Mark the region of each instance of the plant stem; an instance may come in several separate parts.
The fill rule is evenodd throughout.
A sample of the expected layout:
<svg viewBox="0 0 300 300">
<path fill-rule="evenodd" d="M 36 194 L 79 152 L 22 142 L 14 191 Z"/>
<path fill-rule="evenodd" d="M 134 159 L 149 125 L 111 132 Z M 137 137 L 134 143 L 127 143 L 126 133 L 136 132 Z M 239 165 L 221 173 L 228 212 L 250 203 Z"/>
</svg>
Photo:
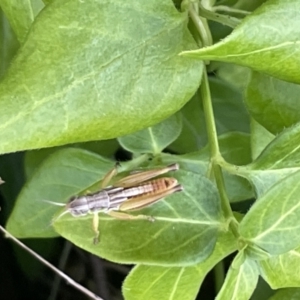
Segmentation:
<svg viewBox="0 0 300 300">
<path fill-rule="evenodd" d="M 223 160 L 219 150 L 219 147 L 217 133 L 214 117 L 211 97 L 210 90 L 207 73 L 205 65 L 204 64 L 203 71 L 203 75 L 202 82 L 200 88 L 203 104 L 205 118 L 210 149 L 211 157 L 211 163 L 220 197 L 223 214 L 225 218 L 228 222 L 230 228 L 235 237 L 239 238 L 238 227 L 238 223 L 234 216 L 230 206 L 230 203 L 226 192 L 224 180 L 222 170 L 218 162 Z M 188 10 L 191 17 L 201 37 L 204 39 L 211 36 L 208 26 L 202 26 L 204 24 L 198 14 L 193 4 L 190 4 Z M 208 38 L 203 42 L 205 46 L 210 46 L 213 40 Z M 207 24 L 205 19 L 205 24 Z"/>
<path fill-rule="evenodd" d="M 188 10 L 189 12 L 189 14 L 195 26 L 198 31 L 202 41 L 203 45 L 204 46 L 208 46 L 212 45 L 212 37 L 209 30 L 206 19 L 200 17 L 195 9 L 194 5 L 192 4 L 191 3 Z"/>
<path fill-rule="evenodd" d="M 214 12 L 215 11 L 224 11 L 226 12 L 240 14 L 245 15 L 249 15 L 251 12 L 243 10 L 232 8 L 227 6 L 223 6 L 221 5 L 219 6 L 215 6 L 212 8 Z"/>
<path fill-rule="evenodd" d="M 219 14 L 213 11 L 208 10 L 205 8 L 199 3 L 199 12 L 201 16 L 208 19 L 222 24 L 230 27 L 233 28 L 240 24 L 241 20 L 240 20 L 237 18 L 226 15 Z"/>
<path fill-rule="evenodd" d="M 212 158 L 214 158 L 219 155 L 219 146 L 217 136 L 216 126 L 215 126 L 213 110 L 211 98 L 210 90 L 207 73 L 206 71 L 206 67 L 204 66 L 202 82 L 200 89 L 204 110 L 206 122 L 208 138 L 211 151 Z"/>
<path fill-rule="evenodd" d="M 235 236 L 239 237 L 237 225 L 238 224 L 235 218 L 231 209 L 229 200 L 226 193 L 225 185 L 222 170 L 218 163 L 221 156 L 220 154 L 218 141 L 216 127 L 214 117 L 211 97 L 208 79 L 205 66 L 204 68 L 203 73 L 202 83 L 200 88 L 203 104 L 203 106 L 207 128 L 208 140 L 210 146 L 211 160 L 212 167 L 214 174 L 216 182 L 217 187 L 220 195 L 222 209 L 225 219 L 228 220 L 230 228 Z"/>
</svg>

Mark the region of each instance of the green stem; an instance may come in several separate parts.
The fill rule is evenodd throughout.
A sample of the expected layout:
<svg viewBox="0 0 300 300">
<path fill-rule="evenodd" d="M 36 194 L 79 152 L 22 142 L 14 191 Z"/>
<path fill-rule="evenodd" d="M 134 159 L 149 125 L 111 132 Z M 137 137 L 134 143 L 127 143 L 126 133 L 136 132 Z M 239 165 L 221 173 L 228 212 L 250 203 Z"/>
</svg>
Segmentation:
<svg viewBox="0 0 300 300">
<path fill-rule="evenodd" d="M 217 133 L 214 117 L 211 97 L 209 85 L 208 78 L 205 67 L 204 66 L 202 83 L 200 88 L 203 104 L 203 106 L 206 123 L 208 137 L 208 141 L 210 146 L 211 160 L 212 167 L 214 174 L 217 186 L 220 196 L 222 209 L 225 219 L 229 221 L 229 225 L 234 235 L 237 237 L 239 236 L 238 231 L 237 222 L 235 218 L 231 209 L 229 200 L 226 192 L 224 180 L 222 170 L 218 163 L 221 156 L 220 154 Z"/>
<path fill-rule="evenodd" d="M 212 7 L 213 11 L 223 11 L 231 13 L 241 14 L 243 15 L 247 15 L 251 14 L 251 12 L 243 10 L 232 8 L 227 6 L 223 6 L 222 5 L 218 6 L 214 6 L 213 9 Z"/>
<path fill-rule="evenodd" d="M 234 28 L 241 23 L 241 20 L 237 19 L 237 18 L 226 15 L 219 14 L 215 12 L 208 10 L 205 8 L 199 3 L 199 14 L 203 17 L 209 20 L 211 20 L 222 24 L 228 26 L 232 28 Z"/>
<path fill-rule="evenodd" d="M 204 110 L 206 122 L 209 144 L 211 148 L 211 152 L 212 158 L 216 158 L 219 154 L 219 147 L 216 128 L 214 118 L 212 103 L 208 78 L 206 71 L 206 67 L 204 66 L 202 82 L 200 89 Z"/>
<path fill-rule="evenodd" d="M 234 216 L 230 206 L 230 203 L 226 193 L 225 185 L 222 170 L 218 162 L 219 160 L 222 161 L 222 157 L 220 153 L 219 148 L 217 133 L 214 117 L 211 97 L 208 79 L 206 69 L 204 65 L 202 83 L 200 87 L 200 90 L 202 98 L 209 144 L 210 146 L 211 160 L 211 164 L 213 172 L 215 177 L 216 183 L 220 196 L 221 200 L 221 204 L 224 216 L 227 221 L 229 225 L 231 230 L 236 237 L 239 237 L 238 228 L 238 223 Z M 205 46 L 211 45 L 212 41 L 210 32 L 208 27 L 203 25 L 202 18 L 200 18 L 194 5 L 190 4 L 189 8 L 189 13 L 199 33 L 203 40 Z M 208 24 L 205 22 L 206 26 Z"/>
<path fill-rule="evenodd" d="M 212 42 L 212 37 L 210 33 L 209 27 L 208 27 L 206 19 L 200 17 L 195 9 L 194 5 L 192 4 L 191 3 L 188 10 L 191 18 L 201 38 L 203 45 L 204 46 L 208 46 L 212 45 L 213 41 Z"/>
</svg>

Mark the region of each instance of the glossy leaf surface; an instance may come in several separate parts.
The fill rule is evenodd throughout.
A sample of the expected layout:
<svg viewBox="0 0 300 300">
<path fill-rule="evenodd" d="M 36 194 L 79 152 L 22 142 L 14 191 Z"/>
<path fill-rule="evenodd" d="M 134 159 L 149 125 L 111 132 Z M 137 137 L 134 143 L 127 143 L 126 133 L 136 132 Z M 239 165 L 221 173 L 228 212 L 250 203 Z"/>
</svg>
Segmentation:
<svg viewBox="0 0 300 300">
<path fill-rule="evenodd" d="M 145 153 L 158 154 L 178 137 L 182 129 L 182 125 L 181 114 L 176 114 L 178 115 L 173 115 L 167 119 L 151 127 L 135 132 L 135 133 L 118 138 L 120 145 L 125 149 L 133 153 Z"/>
<path fill-rule="evenodd" d="M 293 287 L 300 287 L 300 276 L 299 278 L 300 270 L 300 248 L 297 248 L 281 255 L 275 256 L 268 259 L 260 262 L 260 266 L 261 274 L 264 279 L 273 289 Z"/>
<path fill-rule="evenodd" d="M 31 28 L 30 33 L 11 66 L 0 86 L 0 136 L 1 142 L 0 153 L 54 146 L 70 143 L 113 138 L 153 125 L 171 115 L 182 107 L 191 97 L 199 85 L 203 63 L 177 56 L 185 48 L 194 48 L 195 44 L 186 27 L 187 15 L 177 12 L 171 1 L 150 0 L 146 3 L 135 0 L 104 2 L 99 0 L 69 1 L 55 1 L 46 7 L 39 15 Z"/>
<path fill-rule="evenodd" d="M 233 236 L 230 232 L 225 233 L 221 233 L 218 238 L 214 251 L 207 259 L 200 263 L 193 266 L 183 267 L 164 267 L 139 265 L 134 268 L 126 279 L 123 286 L 123 293 L 126 300 L 153 299 L 159 299 L 164 300 L 171 299 L 178 300 L 182 299 L 189 300 L 194 300 L 201 285 L 206 275 L 218 262 L 231 253 L 236 250 L 237 244 Z"/>
<path fill-rule="evenodd" d="M 295 124 L 300 121 L 300 106 L 299 101 L 300 85 L 287 82 L 264 75 L 257 72 L 253 72 L 251 79 L 247 88 L 246 99 L 246 103 L 249 111 L 254 118 L 269 131 L 274 134 L 281 132 L 282 130 Z"/>
<path fill-rule="evenodd" d="M 298 171 L 280 181 L 266 192 L 261 198 L 259 198 L 251 208 L 242 221 L 240 225 L 240 233 L 243 238 L 249 242 L 254 244 L 273 255 L 281 254 L 296 248 L 300 243 L 299 229 L 300 227 L 300 200 L 299 202 L 300 188 L 299 184 L 300 176 L 300 172 Z"/>
<path fill-rule="evenodd" d="M 229 299 L 242 300 L 248 300 L 251 296 L 256 286 L 258 278 L 259 273 L 255 262 L 251 260 L 246 259 L 239 267 L 234 266 L 237 256 L 231 266 L 228 272 L 224 283 L 216 299 L 217 300 Z"/>
</svg>

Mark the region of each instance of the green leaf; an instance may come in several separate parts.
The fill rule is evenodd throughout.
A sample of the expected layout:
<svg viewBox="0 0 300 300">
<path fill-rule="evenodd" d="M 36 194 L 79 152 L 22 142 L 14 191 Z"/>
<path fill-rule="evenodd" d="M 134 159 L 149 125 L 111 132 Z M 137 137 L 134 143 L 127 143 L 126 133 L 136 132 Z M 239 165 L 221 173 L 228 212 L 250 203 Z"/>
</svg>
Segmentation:
<svg viewBox="0 0 300 300">
<path fill-rule="evenodd" d="M 299 47 L 299 43 L 300 33 L 298 29 L 299 25 L 299 19 L 294 12 L 300 10 L 300 4 L 298 0 L 292 0 L 283 2 L 280 0 L 269 0 L 258 8 L 254 13 L 244 18 L 241 24 L 226 38 L 215 45 L 197 50 L 183 52 L 182 55 L 196 58 L 202 60 L 213 60 L 229 62 L 249 67 L 253 69 L 281 79 L 297 83 L 300 83 L 300 71 L 298 66 L 300 62 Z M 288 26 L 282 26 L 282 24 L 288 24 Z"/>
<path fill-rule="evenodd" d="M 252 118 L 251 121 L 251 146 L 252 158 L 255 159 L 258 157 L 267 146 L 274 138 L 275 136 L 272 134 L 266 129 Z"/>
<path fill-rule="evenodd" d="M 55 0 L 43 0 L 44 4 L 47 5 L 53 2 Z"/>
<path fill-rule="evenodd" d="M 261 276 L 265 279 L 272 288 L 273 289 L 292 287 L 300 287 L 300 276 L 299 278 L 300 270 L 300 249 L 299 247 L 295 249 L 281 255 L 272 257 L 266 260 L 260 262 L 260 272 Z"/>
<path fill-rule="evenodd" d="M 299 234 L 300 222 L 300 200 L 299 202 L 300 188 L 299 184 L 300 176 L 300 172 L 296 172 L 291 175 L 283 179 L 271 188 L 259 199 L 253 205 L 240 224 L 240 234 L 248 243 L 252 243 L 273 255 L 281 254 L 293 249 L 300 245 L 300 238 Z"/>
<path fill-rule="evenodd" d="M 123 286 L 123 294 L 126 300 L 139 300 L 141 299 L 146 300 L 155 299 L 166 300 L 171 299 L 175 300 L 177 299 L 194 300 L 197 295 L 199 287 L 198 279 L 199 277 L 199 270 L 195 267 L 162 267 L 138 265 L 131 272 L 126 279 Z"/>
<path fill-rule="evenodd" d="M 300 121 L 300 106 L 299 101 L 300 85 L 283 81 L 255 72 L 253 72 L 247 91 L 246 98 L 246 103 L 249 111 L 253 118 L 266 128 L 266 129 L 275 134 L 292 125 Z"/>
<path fill-rule="evenodd" d="M 2 9 L 7 17 L 20 43 L 23 43 L 30 28 L 36 16 L 44 6 L 43 2 L 40 0 L 27 0 L 23 1 L 15 0 L 0 0 L 0 5 Z"/>
<path fill-rule="evenodd" d="M 42 201 L 45 200 L 65 203 L 71 196 L 73 196 L 97 182 L 113 167 L 113 162 L 94 154 L 84 150 L 68 148 L 58 151 L 51 155 L 40 164 L 36 169 L 31 179 L 25 184 L 18 197 L 12 213 L 7 223 L 7 230 L 15 236 L 20 238 L 39 237 L 52 237 L 57 235 L 51 227 L 52 219 L 58 207 Z"/>
<path fill-rule="evenodd" d="M 187 15 L 176 10 L 171 1 L 152 0 L 145 2 L 137 0 L 104 2 L 99 0 L 68 0 L 56 1 L 45 7 L 32 27 L 26 41 L 11 66 L 9 71 L 0 86 L 0 136 L 1 142 L 0 153 L 20 150 L 54 146 L 70 143 L 111 138 L 124 135 L 153 125 L 178 111 L 193 95 L 199 84 L 202 71 L 202 63 L 178 56 L 183 49 L 195 48 L 195 44 L 186 27 Z"/>
<path fill-rule="evenodd" d="M 131 152 L 136 153 L 144 153 L 159 154 L 164 149 L 178 137 L 181 131 L 182 127 L 182 122 L 180 113 L 170 117 L 162 122 L 155 125 L 139 131 L 129 135 L 118 138 L 119 144 L 125 149 Z"/>
<path fill-rule="evenodd" d="M 247 86 L 251 75 L 251 70 L 248 68 L 237 65 L 219 62 L 215 62 L 216 65 L 217 63 L 217 76 L 221 79 L 230 84 L 241 92 L 243 93 Z"/>
<path fill-rule="evenodd" d="M 75 218 L 70 215 L 66 215 L 55 221 L 54 226 L 57 232 L 76 245 L 90 252 L 109 260 L 121 263 L 136 263 L 177 266 L 194 264 L 207 258 L 212 252 L 216 242 L 218 229 L 223 221 L 221 215 L 218 194 L 213 184 L 203 176 L 180 170 L 170 176 L 177 178 L 184 188 L 182 192 L 173 194 L 149 207 L 135 213 L 154 217 L 156 221 L 152 222 L 145 220 L 118 220 L 101 213 L 99 215 L 100 223 L 99 227 L 100 233 L 100 242 L 97 246 L 93 244 L 94 233 L 92 229 L 92 215 L 80 218 Z"/>
<path fill-rule="evenodd" d="M 123 294 L 126 300 L 137 300 L 158 299 L 162 300 L 166 299 L 190 300 L 194 300 L 203 281 L 208 272 L 220 261 L 225 257 L 237 249 L 237 244 L 233 235 L 229 232 L 225 233 L 221 233 L 217 241 L 214 251 L 207 259 L 200 263 L 193 266 L 183 267 L 165 267 L 138 265 L 130 272 L 125 281 L 123 287 Z"/>
<path fill-rule="evenodd" d="M 19 44 L 7 19 L 1 9 L 0 11 L 0 22 L 1 20 L 0 27 L 0 79 L 4 75 L 6 70 L 9 66 L 11 62 L 11 61 L 15 54 L 19 45 Z"/>
<path fill-rule="evenodd" d="M 237 258 L 238 260 L 239 258 L 237 254 L 228 272 L 224 283 L 216 299 L 217 300 L 229 299 L 242 300 L 249 300 L 257 284 L 258 279 L 259 275 L 256 262 L 247 258 L 239 267 L 235 267 Z"/>
<path fill-rule="evenodd" d="M 249 135 L 239 132 L 232 133 L 229 133 L 219 136 L 219 143 L 222 156 L 228 161 L 236 165 L 245 165 L 251 161 L 250 142 Z M 166 154 L 162 154 L 160 158 L 165 164 L 169 164 L 175 161 L 179 163 L 182 168 L 206 177 L 210 170 L 210 157 L 209 144 L 200 151 L 177 156 Z M 247 180 L 239 176 L 236 176 L 226 172 L 224 172 L 224 177 L 227 191 L 231 202 L 235 202 L 247 199 L 253 198 L 254 196 L 252 188 Z"/>
<path fill-rule="evenodd" d="M 234 6 L 234 8 L 240 9 L 248 11 L 252 11 L 258 7 L 263 3 L 267 1 L 268 0 L 250 0 L 252 1 L 244 0 L 239 0 Z"/>
<path fill-rule="evenodd" d="M 261 248 L 257 246 L 252 244 L 249 244 L 245 247 L 244 252 L 246 256 L 247 254 L 247 257 L 253 260 L 258 261 L 264 260 L 270 258 L 271 256 L 270 254 Z"/>
<path fill-rule="evenodd" d="M 258 196 L 262 195 L 272 186 L 278 181 L 299 170 L 300 162 L 300 153 L 299 149 L 300 139 L 300 122 L 298 124 L 285 130 L 271 142 L 254 162 L 244 167 L 235 168 L 236 166 L 226 164 L 228 163 L 220 162 L 220 163 L 228 172 L 245 177 L 251 181 L 254 186 Z"/>
<path fill-rule="evenodd" d="M 234 88 L 229 84 L 217 78 L 210 78 L 209 82 L 211 90 L 213 104 L 216 121 L 217 131 L 219 135 L 232 131 L 237 131 L 249 133 L 250 132 L 249 123 L 249 115 L 243 102 L 243 98 L 241 92 Z M 204 115 L 200 93 L 196 93 L 194 97 L 187 103 L 181 111 L 182 113 L 183 129 L 178 139 L 169 148 L 177 153 L 182 153 L 182 154 L 199 150 L 199 149 L 207 144 L 207 136 Z"/>
<path fill-rule="evenodd" d="M 180 153 L 182 154 L 199 150 L 202 147 L 206 144 L 207 140 L 205 129 L 205 125 L 202 105 L 199 92 L 197 92 L 189 102 L 183 107 L 181 111 L 182 119 L 182 128 L 181 132 L 179 136 L 168 148 L 176 153 Z"/>
<path fill-rule="evenodd" d="M 39 165 L 50 155 L 59 150 L 65 147 L 60 146 L 58 147 L 54 147 L 37 150 L 27 151 L 25 154 L 24 165 L 26 177 L 30 178 Z M 116 139 L 108 140 L 90 142 L 73 144 L 74 147 L 87 150 L 98 154 L 107 157 L 112 157 L 118 149 L 119 145 Z"/>
<path fill-rule="evenodd" d="M 276 292 L 277 293 L 268 299 L 269 300 L 296 300 L 300 299 L 300 288 L 290 288 L 288 289 L 282 289 Z"/>
<path fill-rule="evenodd" d="M 24 167 L 26 178 L 30 178 L 45 159 L 50 155 L 54 153 L 60 149 L 62 149 L 62 147 L 50 147 L 52 148 L 48 148 L 37 150 L 28 151 L 25 153 L 24 162 Z"/>
</svg>

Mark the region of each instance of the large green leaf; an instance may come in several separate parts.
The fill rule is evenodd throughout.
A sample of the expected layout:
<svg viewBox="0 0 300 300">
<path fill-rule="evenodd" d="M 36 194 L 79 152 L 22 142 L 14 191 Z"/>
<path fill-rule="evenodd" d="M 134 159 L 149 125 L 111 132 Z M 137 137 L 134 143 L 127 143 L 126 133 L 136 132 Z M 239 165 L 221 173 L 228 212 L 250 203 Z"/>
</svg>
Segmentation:
<svg viewBox="0 0 300 300">
<path fill-rule="evenodd" d="M 248 243 L 253 244 L 273 255 L 283 254 L 284 253 L 295 248 L 300 245 L 300 237 L 299 233 L 300 225 L 300 187 L 299 183 L 300 177 L 300 172 L 298 171 L 280 181 L 269 189 L 264 195 L 255 202 L 240 224 L 240 234 Z"/>
<path fill-rule="evenodd" d="M 170 299 L 177 300 L 194 300 L 203 281 L 208 272 L 220 261 L 225 257 L 237 249 L 237 244 L 233 235 L 229 232 L 225 233 L 221 233 L 218 239 L 213 253 L 204 261 L 193 266 L 183 267 L 164 267 L 139 265 L 134 268 L 126 279 L 123 286 L 123 293 L 126 300 L 149 300 L 156 299 L 165 300 Z"/>
<path fill-rule="evenodd" d="M 273 289 L 292 287 L 300 287 L 300 248 L 297 248 L 281 255 L 272 257 L 266 260 L 260 261 L 260 271 L 261 275 L 268 283 Z"/>
<path fill-rule="evenodd" d="M 282 81 L 253 71 L 247 90 L 246 101 L 249 111 L 253 117 L 269 131 L 275 134 L 283 130 L 284 128 L 289 127 L 300 121 L 300 103 L 299 101 L 300 85 Z"/>
<path fill-rule="evenodd" d="M 296 13 L 300 8 L 300 2 L 296 0 L 283 1 L 279 0 L 269 0 L 258 8 L 255 12 L 245 18 L 239 26 L 226 38 L 215 45 L 197 50 L 184 52 L 183 55 L 196 58 L 202 60 L 217 60 L 239 64 L 281 79 L 293 82 L 300 83 L 300 70 L 298 66 L 300 62 L 299 47 L 299 43 L 300 33 L 298 29 L 300 22 Z M 286 23 L 286 27 L 281 25 Z"/>
<path fill-rule="evenodd" d="M 152 0 L 145 2 L 137 0 L 124 1 L 120 0 L 105 2 L 98 0 L 68 0 L 52 2 L 41 12 L 32 27 L 28 36 L 0 86 L 0 153 L 20 150 L 54 146 L 74 142 L 113 138 L 150 126 L 166 118 L 182 107 L 191 97 L 199 85 L 202 67 L 202 63 L 187 58 L 179 57 L 178 53 L 184 49 L 195 48 L 195 44 L 186 27 L 187 15 L 176 10 L 171 1 Z"/>
</svg>

